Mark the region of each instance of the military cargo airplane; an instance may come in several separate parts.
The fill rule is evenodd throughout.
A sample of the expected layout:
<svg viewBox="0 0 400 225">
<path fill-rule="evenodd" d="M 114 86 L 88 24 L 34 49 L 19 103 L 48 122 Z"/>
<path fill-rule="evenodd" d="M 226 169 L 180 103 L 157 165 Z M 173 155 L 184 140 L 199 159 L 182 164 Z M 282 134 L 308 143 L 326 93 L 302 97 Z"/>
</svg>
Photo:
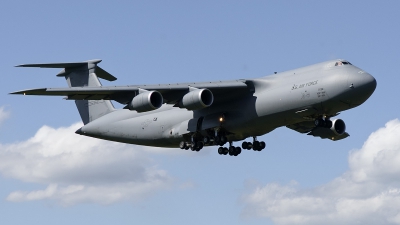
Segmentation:
<svg viewBox="0 0 400 225">
<path fill-rule="evenodd" d="M 205 146 L 220 146 L 217 153 L 224 155 L 238 156 L 243 149 L 260 151 L 266 147 L 265 142 L 258 141 L 257 137 L 270 132 L 279 127 L 284 126 L 301 133 L 335 141 L 349 137 L 344 121 L 340 119 L 331 119 L 343 111 L 359 106 L 371 96 L 376 87 L 376 81 L 372 75 L 344 60 L 338 59 L 259 78 L 208 82 L 115 86 L 102 86 L 98 78 L 110 81 L 117 80 L 114 76 L 98 66 L 101 60 L 91 60 L 83 62 L 66 63 L 24 64 L 16 67 L 62 68 L 57 76 L 66 78 L 69 88 L 43 88 L 18 91 L 10 94 L 64 96 L 68 100 L 74 100 L 84 124 L 76 133 L 82 135 L 113 141 L 139 145 L 178 148 L 195 151 L 199 151 Z M 234 147 L 233 142 L 241 141 L 252 136 L 253 142 L 242 141 L 241 147 Z M 126 106 L 121 109 L 114 109 L 111 99 Z M 230 147 L 222 147 L 228 142 Z"/>
</svg>

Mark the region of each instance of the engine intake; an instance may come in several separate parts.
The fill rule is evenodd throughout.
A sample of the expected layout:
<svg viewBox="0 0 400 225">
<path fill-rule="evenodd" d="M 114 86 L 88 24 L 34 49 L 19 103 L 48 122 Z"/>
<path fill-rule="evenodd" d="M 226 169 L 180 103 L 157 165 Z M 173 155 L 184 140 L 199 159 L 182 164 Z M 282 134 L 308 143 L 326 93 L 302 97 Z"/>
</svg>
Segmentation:
<svg viewBox="0 0 400 225">
<path fill-rule="evenodd" d="M 207 89 L 198 89 L 196 90 L 190 91 L 190 92 L 183 96 L 183 97 L 179 105 L 181 109 L 182 108 L 185 108 L 189 110 L 196 110 L 208 107 L 212 104 L 214 99 L 213 95 L 211 91 Z"/>
<path fill-rule="evenodd" d="M 345 133 L 346 129 L 346 126 L 344 121 L 340 119 L 336 119 L 332 121 L 332 125 L 330 129 L 337 135 L 341 135 Z"/>
<path fill-rule="evenodd" d="M 134 97 L 128 106 L 130 110 L 135 110 L 138 112 L 142 112 L 151 111 L 157 109 L 161 107 L 163 103 L 163 98 L 161 94 L 157 91 L 146 91 Z"/>
</svg>

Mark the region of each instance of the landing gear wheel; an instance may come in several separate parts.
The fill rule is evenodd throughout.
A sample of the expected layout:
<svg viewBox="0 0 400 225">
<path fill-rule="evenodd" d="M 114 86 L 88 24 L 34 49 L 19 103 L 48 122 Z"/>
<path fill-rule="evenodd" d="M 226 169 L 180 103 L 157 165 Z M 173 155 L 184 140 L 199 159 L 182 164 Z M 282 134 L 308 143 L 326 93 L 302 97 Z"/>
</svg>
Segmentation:
<svg viewBox="0 0 400 225">
<path fill-rule="evenodd" d="M 254 141 L 253 144 L 253 150 L 258 151 L 259 151 L 260 147 L 260 142 L 258 141 Z"/>
<path fill-rule="evenodd" d="M 234 156 L 236 151 L 235 147 L 231 146 L 230 148 L 229 146 L 229 154 L 230 156 Z"/>
<path fill-rule="evenodd" d="M 248 142 L 243 142 L 242 144 L 242 148 L 245 149 L 249 148 L 248 147 Z"/>
<path fill-rule="evenodd" d="M 219 147 L 218 149 L 218 153 L 221 155 L 224 154 L 224 148 L 223 147 Z"/>
<path fill-rule="evenodd" d="M 266 144 L 263 140 L 262 142 L 261 140 L 260 145 L 261 150 L 265 149 L 266 145 Z"/>
<path fill-rule="evenodd" d="M 316 119 L 314 122 L 315 126 L 318 127 L 324 127 L 325 125 L 325 121 L 324 120 L 320 118 L 321 119 Z"/>
<path fill-rule="evenodd" d="M 237 147 L 235 148 L 236 152 L 235 156 L 239 155 L 241 152 L 241 148 L 239 147 Z"/>
<path fill-rule="evenodd" d="M 204 145 L 205 144 L 209 144 L 210 142 L 210 138 L 206 136 L 203 138 Z"/>
<path fill-rule="evenodd" d="M 203 147 L 204 146 L 202 142 L 199 142 L 195 145 L 197 145 L 196 151 L 200 151 Z"/>
<path fill-rule="evenodd" d="M 183 141 L 181 141 L 179 145 L 179 146 L 181 149 L 185 149 L 186 145 L 187 144 Z"/>
<path fill-rule="evenodd" d="M 197 147 L 198 147 L 196 143 L 192 143 L 190 147 L 190 148 L 192 151 L 196 151 Z"/>
<path fill-rule="evenodd" d="M 245 149 L 250 150 L 253 148 L 253 144 L 251 142 L 247 142 L 247 148 Z"/>
<path fill-rule="evenodd" d="M 227 155 L 229 151 L 228 148 L 224 147 L 223 148 L 223 155 Z"/>
</svg>

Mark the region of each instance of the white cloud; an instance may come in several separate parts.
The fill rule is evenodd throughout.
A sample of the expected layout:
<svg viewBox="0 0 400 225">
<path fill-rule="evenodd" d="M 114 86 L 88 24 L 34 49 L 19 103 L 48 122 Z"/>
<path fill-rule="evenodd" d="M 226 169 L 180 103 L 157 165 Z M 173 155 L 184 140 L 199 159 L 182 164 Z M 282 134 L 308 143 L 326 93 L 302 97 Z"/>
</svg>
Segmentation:
<svg viewBox="0 0 400 225">
<path fill-rule="evenodd" d="M 17 179 L 22 181 L 42 184 L 46 188 L 42 190 L 24 191 L 14 191 L 8 195 L 7 200 L 12 201 L 25 201 L 49 199 L 67 205 L 83 202 L 91 202 L 103 204 L 107 204 L 122 200 L 137 201 L 158 191 L 169 187 L 173 179 L 163 170 L 158 168 L 155 163 L 143 153 L 149 148 L 139 146 L 110 142 L 78 135 L 74 132 L 83 125 L 77 123 L 70 126 L 55 129 L 44 125 L 31 139 L 19 143 L 9 144 L 0 144 L 0 172 L 3 176 Z"/>
<path fill-rule="evenodd" d="M 264 186 L 259 186 L 249 194 L 243 196 L 244 208 L 243 215 L 250 217 L 268 217 L 277 224 L 400 224 L 400 121 L 396 119 L 388 122 L 384 127 L 371 134 L 361 149 L 352 151 L 349 156 L 349 170 L 341 176 L 322 186 L 310 189 L 302 189 L 294 182 L 287 185 L 282 185 L 275 183 L 271 183 Z"/>
<path fill-rule="evenodd" d="M 0 125 L 1 125 L 3 121 L 9 117 L 9 112 L 5 111 L 4 107 L 0 107 Z"/>
</svg>

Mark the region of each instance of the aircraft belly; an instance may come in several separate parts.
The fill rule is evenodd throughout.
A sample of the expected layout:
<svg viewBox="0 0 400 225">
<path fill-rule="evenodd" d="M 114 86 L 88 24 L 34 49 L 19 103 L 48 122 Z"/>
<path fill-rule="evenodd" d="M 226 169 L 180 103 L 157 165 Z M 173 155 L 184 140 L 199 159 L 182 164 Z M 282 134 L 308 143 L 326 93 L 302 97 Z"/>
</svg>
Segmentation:
<svg viewBox="0 0 400 225">
<path fill-rule="evenodd" d="M 119 112 L 112 115 L 107 115 L 98 120 L 96 120 L 84 126 L 81 130 L 88 136 L 109 140 L 126 143 L 150 146 L 165 147 L 174 147 L 178 146 L 179 141 L 182 140 L 182 136 L 173 129 L 174 125 L 179 124 L 192 117 L 192 112 L 185 110 L 175 108 L 171 110 L 164 111 L 128 118 L 121 119 L 121 113 Z M 122 110 L 128 112 L 130 110 Z"/>
</svg>

